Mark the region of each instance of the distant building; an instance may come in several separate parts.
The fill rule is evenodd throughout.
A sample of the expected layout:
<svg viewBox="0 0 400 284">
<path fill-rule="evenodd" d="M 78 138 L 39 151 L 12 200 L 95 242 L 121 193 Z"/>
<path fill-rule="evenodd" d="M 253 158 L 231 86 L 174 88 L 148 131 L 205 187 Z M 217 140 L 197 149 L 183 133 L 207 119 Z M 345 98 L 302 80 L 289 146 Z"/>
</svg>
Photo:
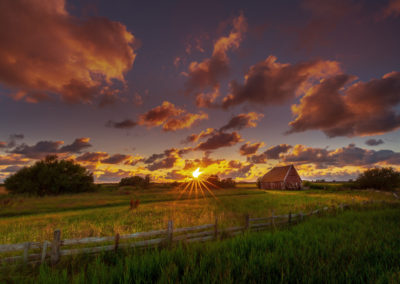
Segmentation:
<svg viewBox="0 0 400 284">
<path fill-rule="evenodd" d="M 293 165 L 289 165 L 290 166 L 275 167 L 263 176 L 260 180 L 260 188 L 265 189 L 271 189 L 292 190 L 300 190 L 302 186 L 302 181 L 298 173 Z"/>
</svg>

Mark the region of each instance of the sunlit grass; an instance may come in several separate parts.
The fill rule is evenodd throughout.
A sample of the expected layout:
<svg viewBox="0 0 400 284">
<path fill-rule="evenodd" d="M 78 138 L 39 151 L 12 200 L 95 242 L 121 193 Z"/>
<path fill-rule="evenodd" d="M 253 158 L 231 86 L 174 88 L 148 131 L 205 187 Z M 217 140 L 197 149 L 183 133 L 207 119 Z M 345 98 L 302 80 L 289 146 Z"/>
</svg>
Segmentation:
<svg viewBox="0 0 400 284">
<path fill-rule="evenodd" d="M 243 223 L 245 213 L 255 217 L 269 216 L 273 210 L 275 214 L 301 211 L 305 212 L 325 206 L 333 206 L 342 203 L 356 203 L 369 200 L 394 200 L 393 196 L 382 193 L 367 191 L 327 191 L 319 190 L 297 191 L 280 191 L 258 190 L 252 185 L 241 184 L 237 188 L 212 190 L 214 197 L 207 191 L 196 196 L 187 192 L 182 194 L 181 190 L 173 188 L 152 187 L 148 189 L 134 189 L 127 187 L 119 189 L 100 190 L 99 192 L 41 198 L 17 196 L 16 197 L 2 196 L 0 202 L 10 198 L 10 204 L 0 208 L 0 243 L 14 243 L 18 242 L 52 240 L 53 231 L 57 228 L 62 230 L 62 238 L 79 238 L 93 236 L 104 236 L 165 228 L 169 219 L 174 220 L 174 227 L 183 227 L 209 223 L 214 223 L 217 216 L 220 226 L 227 226 Z M 134 210 L 129 210 L 129 203 L 131 199 L 140 199 L 140 206 Z"/>
</svg>

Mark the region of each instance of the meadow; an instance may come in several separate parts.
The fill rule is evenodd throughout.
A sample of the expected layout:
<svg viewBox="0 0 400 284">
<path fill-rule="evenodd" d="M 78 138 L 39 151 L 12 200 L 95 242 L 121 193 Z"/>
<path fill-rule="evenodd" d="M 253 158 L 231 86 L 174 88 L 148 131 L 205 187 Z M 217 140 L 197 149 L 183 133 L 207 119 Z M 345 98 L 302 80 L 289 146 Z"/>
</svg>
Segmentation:
<svg viewBox="0 0 400 284">
<path fill-rule="evenodd" d="M 349 210 L 335 216 L 312 217 L 295 226 L 279 230 L 254 233 L 245 233 L 232 239 L 187 245 L 181 244 L 169 249 L 150 249 L 142 251 L 121 251 L 117 253 L 106 253 L 96 257 L 90 256 L 77 258 L 67 262 L 63 262 L 53 268 L 46 265 L 41 266 L 32 271 L 27 269 L 19 270 L 8 269 L 0 278 L 5 282 L 32 283 L 208 283 L 359 283 L 399 283 L 400 279 L 400 218 L 400 209 L 397 203 L 366 210 Z"/>
<path fill-rule="evenodd" d="M 39 197 L 0 195 L 0 244 L 51 240 L 55 229 L 61 229 L 63 239 L 97 236 L 111 236 L 117 233 L 122 234 L 165 228 L 168 220 L 174 220 L 174 227 L 184 227 L 212 223 L 218 218 L 220 227 L 236 225 L 243 223 L 244 215 L 248 214 L 252 217 L 265 217 L 273 214 L 286 214 L 290 212 L 306 212 L 326 206 L 336 206 L 342 203 L 359 203 L 370 200 L 379 201 L 395 201 L 394 196 L 390 193 L 362 190 L 318 190 L 284 191 L 261 190 L 256 188 L 254 184 L 240 184 L 235 188 L 213 190 L 211 195 L 208 191 L 193 193 L 183 193 L 175 187 L 164 185 L 154 185 L 146 189 L 131 187 L 124 187 L 120 188 L 115 185 L 101 185 L 97 192 L 68 195 Z M 129 204 L 131 199 L 140 201 L 138 208 L 133 210 L 129 210 Z"/>
</svg>

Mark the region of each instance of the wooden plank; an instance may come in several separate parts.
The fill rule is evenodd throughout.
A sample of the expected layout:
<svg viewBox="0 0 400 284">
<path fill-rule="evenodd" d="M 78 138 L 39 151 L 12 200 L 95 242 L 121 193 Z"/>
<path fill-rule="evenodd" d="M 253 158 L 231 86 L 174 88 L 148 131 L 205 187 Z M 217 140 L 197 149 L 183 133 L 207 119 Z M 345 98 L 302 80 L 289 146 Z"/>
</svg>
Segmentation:
<svg viewBox="0 0 400 284">
<path fill-rule="evenodd" d="M 41 263 L 44 263 L 47 253 L 47 250 L 49 242 L 45 241 L 44 241 L 42 250 L 41 259 Z"/>
<path fill-rule="evenodd" d="M 252 218 L 251 217 L 250 222 L 255 222 L 268 221 L 272 218 L 270 217 L 265 217 L 261 218 Z"/>
<path fill-rule="evenodd" d="M 213 224 L 207 224 L 203 225 L 197 226 L 192 227 L 178 228 L 174 230 L 174 233 L 184 233 L 194 231 L 207 229 L 212 228 L 216 225 Z"/>
<path fill-rule="evenodd" d="M 16 244 L 6 244 L 0 245 L 0 253 L 16 251 L 24 250 L 25 246 L 26 243 L 20 243 Z M 39 249 L 42 247 L 42 243 L 40 242 L 30 242 L 30 248 L 33 249 Z"/>
<path fill-rule="evenodd" d="M 271 226 L 271 223 L 269 222 L 267 223 L 262 223 L 254 224 L 253 223 L 252 228 L 269 227 Z"/>
<path fill-rule="evenodd" d="M 54 237 L 51 247 L 52 245 L 51 256 L 51 261 L 52 265 L 54 265 L 60 260 L 61 256 L 60 252 L 61 240 L 61 231 L 58 229 L 54 231 Z"/>
<path fill-rule="evenodd" d="M 0 259 L 0 263 L 14 263 L 23 260 L 23 256 L 14 256 L 12 257 L 2 258 Z M 41 254 L 32 254 L 28 255 L 27 261 L 34 260 L 40 260 Z"/>
<path fill-rule="evenodd" d="M 178 241 L 192 238 L 204 236 L 213 235 L 215 234 L 214 230 L 211 230 L 207 231 L 203 231 L 189 234 L 185 235 L 179 235 L 173 239 Z"/>
<path fill-rule="evenodd" d="M 106 237 L 90 237 L 79 239 L 67 239 L 62 241 L 62 245 L 64 246 L 73 245 L 86 244 L 102 242 L 110 242 L 115 240 L 115 236 L 108 236 Z"/>
<path fill-rule="evenodd" d="M 120 236 L 120 240 L 122 239 L 126 239 L 141 238 L 150 237 L 158 235 L 166 234 L 167 232 L 167 230 L 165 229 L 161 230 L 157 230 L 146 232 L 140 232 L 131 234 L 123 235 Z"/>
<path fill-rule="evenodd" d="M 26 242 L 28 243 L 25 243 L 23 255 L 23 262 L 26 263 L 27 263 L 28 259 L 29 251 L 31 244 L 30 246 L 30 242 Z"/>
<path fill-rule="evenodd" d="M 77 254 L 90 253 L 98 253 L 98 252 L 114 250 L 115 246 L 114 245 L 111 245 L 107 246 L 96 247 L 86 248 L 79 248 L 75 249 L 61 250 L 60 252 L 61 256 L 73 255 Z"/>
</svg>

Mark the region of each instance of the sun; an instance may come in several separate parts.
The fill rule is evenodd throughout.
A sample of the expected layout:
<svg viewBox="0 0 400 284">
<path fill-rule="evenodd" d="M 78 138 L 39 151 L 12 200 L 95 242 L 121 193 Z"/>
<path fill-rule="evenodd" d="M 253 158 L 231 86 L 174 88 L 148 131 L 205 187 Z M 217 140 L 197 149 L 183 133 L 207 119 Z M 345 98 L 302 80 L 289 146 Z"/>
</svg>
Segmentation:
<svg viewBox="0 0 400 284">
<path fill-rule="evenodd" d="M 200 168 L 198 168 L 192 173 L 193 177 L 197 179 L 198 178 L 201 173 L 202 175 L 202 172 L 200 172 Z"/>
</svg>

